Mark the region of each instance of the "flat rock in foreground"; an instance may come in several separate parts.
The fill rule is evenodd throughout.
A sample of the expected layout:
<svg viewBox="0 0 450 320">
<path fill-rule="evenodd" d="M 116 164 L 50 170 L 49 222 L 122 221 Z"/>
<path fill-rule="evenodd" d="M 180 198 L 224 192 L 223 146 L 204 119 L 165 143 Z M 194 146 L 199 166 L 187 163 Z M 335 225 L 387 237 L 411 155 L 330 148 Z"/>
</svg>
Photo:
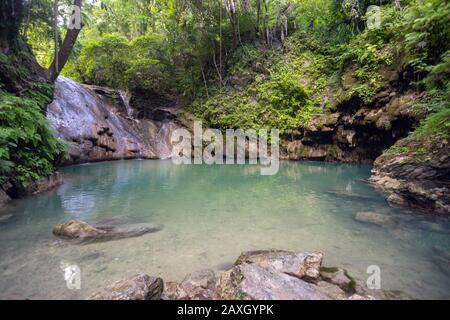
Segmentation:
<svg viewBox="0 0 450 320">
<path fill-rule="evenodd" d="M 95 293 L 88 298 L 91 300 L 160 300 L 164 287 L 163 280 L 158 277 L 154 277 L 144 274 L 139 274 L 127 279 L 118 281 L 105 289 Z"/>
<path fill-rule="evenodd" d="M 271 250 L 269 251 L 255 251 L 245 252 L 241 254 L 236 263 L 237 265 L 246 264 L 255 264 L 265 268 L 271 268 L 278 272 L 284 273 L 307 281 L 314 281 L 319 279 L 321 266 L 323 259 L 323 253 L 298 253 L 286 251 L 279 251 Z"/>
<path fill-rule="evenodd" d="M 244 264 L 239 265 L 224 273 L 218 283 L 215 295 L 215 299 L 232 300 L 329 300 L 330 298 L 318 290 L 311 284 L 299 279 L 277 271 L 272 268 L 264 268 L 256 264 Z"/>
<path fill-rule="evenodd" d="M 180 300 L 366 300 L 405 299 L 410 298 L 400 292 L 392 292 L 380 290 L 368 291 L 360 285 L 343 269 L 322 267 L 323 254 L 319 253 L 298 253 L 287 251 L 275 251 L 252 251 L 241 254 L 234 266 L 216 277 L 216 273 L 211 270 L 203 270 L 187 276 L 181 283 L 171 282 L 164 283 L 160 278 L 143 275 L 136 276 L 130 279 L 117 282 L 103 291 L 93 295 L 88 299 L 121 300 L 143 300 L 147 299 Z"/>
<path fill-rule="evenodd" d="M 53 234 L 64 239 L 80 243 L 115 240 L 120 239 L 140 236 L 149 233 L 160 231 L 163 227 L 153 224 L 143 224 L 117 225 L 90 225 L 81 221 L 73 220 L 54 227 Z"/>
</svg>

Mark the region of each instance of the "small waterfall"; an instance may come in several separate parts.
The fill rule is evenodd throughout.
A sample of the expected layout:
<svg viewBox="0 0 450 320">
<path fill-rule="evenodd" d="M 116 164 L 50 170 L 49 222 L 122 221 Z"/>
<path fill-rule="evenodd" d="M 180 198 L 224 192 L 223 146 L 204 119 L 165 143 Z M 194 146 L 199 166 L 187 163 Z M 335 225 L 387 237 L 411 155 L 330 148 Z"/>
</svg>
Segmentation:
<svg viewBox="0 0 450 320">
<path fill-rule="evenodd" d="M 117 108 L 110 98 L 111 89 L 103 88 L 108 94 L 102 94 L 102 90 L 94 90 L 65 77 L 59 77 L 56 82 L 56 87 L 54 101 L 47 107 L 47 118 L 59 137 L 69 142 L 71 146 L 69 164 L 110 160 L 143 158 L 148 159 L 166 159 L 171 157 L 172 146 L 170 141 L 172 132 L 181 126 L 173 118 L 156 121 L 146 119 L 138 120 L 133 118 L 134 112 L 130 105 L 131 95 L 123 90 L 118 92 L 123 102 L 124 111 L 117 112 Z"/>
<path fill-rule="evenodd" d="M 118 91 L 125 109 L 127 116 L 131 118 L 134 118 L 134 111 L 130 105 L 131 95 L 129 92 L 121 90 Z"/>
</svg>

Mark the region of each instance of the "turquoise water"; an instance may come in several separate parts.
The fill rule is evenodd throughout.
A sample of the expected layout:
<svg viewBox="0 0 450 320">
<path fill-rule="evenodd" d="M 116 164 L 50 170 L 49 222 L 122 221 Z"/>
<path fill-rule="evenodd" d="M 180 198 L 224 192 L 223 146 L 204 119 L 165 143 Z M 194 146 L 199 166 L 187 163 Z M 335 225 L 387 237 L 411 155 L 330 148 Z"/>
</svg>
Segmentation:
<svg viewBox="0 0 450 320">
<path fill-rule="evenodd" d="M 165 281 L 181 281 L 186 274 L 200 269 L 209 268 L 219 271 L 230 265 L 242 251 L 257 249 L 283 249 L 299 251 L 320 251 L 325 253 L 325 265 L 345 267 L 359 280 L 365 283 L 367 266 L 378 265 L 382 270 L 382 289 L 401 290 L 418 299 L 450 298 L 450 280 L 446 263 L 450 246 L 450 224 L 448 219 L 427 216 L 392 208 L 385 203 L 384 197 L 364 181 L 370 176 L 370 167 L 306 162 L 283 162 L 278 176 L 260 176 L 259 168 L 254 166 L 175 166 L 169 161 L 125 161 L 93 164 L 64 168 L 65 182 L 60 188 L 45 194 L 16 201 L 0 213 L 0 217 L 13 216 L 0 223 L 0 299 L 81 299 L 111 282 L 141 272 L 162 276 Z M 164 225 L 161 231 L 136 238 L 80 246 L 68 244 L 52 237 L 53 225 L 73 219 L 94 223 L 108 218 L 118 218 L 128 223 L 149 222 Z M 388 228 L 356 221 L 354 216 L 361 211 L 374 211 L 391 216 L 397 222 Z M 76 264 L 81 268 L 82 290 L 67 290 L 61 264 Z"/>
</svg>

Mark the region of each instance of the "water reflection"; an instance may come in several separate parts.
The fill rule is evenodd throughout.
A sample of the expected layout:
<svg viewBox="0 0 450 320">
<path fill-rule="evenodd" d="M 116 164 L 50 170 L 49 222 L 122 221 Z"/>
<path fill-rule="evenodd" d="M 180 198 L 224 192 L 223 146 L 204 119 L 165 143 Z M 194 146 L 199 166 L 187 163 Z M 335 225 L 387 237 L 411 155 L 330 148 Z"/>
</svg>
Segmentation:
<svg viewBox="0 0 450 320">
<path fill-rule="evenodd" d="M 370 174 L 370 167 L 315 163 L 283 162 L 277 176 L 261 176 L 259 166 L 175 166 L 169 161 L 125 161 L 64 168 L 65 182 L 59 189 L 46 194 L 17 201 L 7 208 L 4 214 L 12 214 L 13 218 L 0 225 L 0 299 L 17 295 L 30 298 L 82 298 L 91 291 L 131 273 L 144 272 L 163 276 L 164 280 L 181 280 L 188 272 L 228 264 L 234 261 L 241 251 L 266 248 L 325 252 L 326 264 L 346 267 L 363 280 L 368 265 L 379 265 L 383 271 L 384 283 L 390 289 L 402 290 L 418 298 L 442 297 L 449 298 L 450 280 L 445 265 L 450 246 L 450 225 L 447 219 L 425 216 L 389 207 L 383 197 L 364 181 Z M 136 238 L 85 246 L 70 246 L 56 242 L 51 233 L 53 225 L 75 218 L 93 222 L 117 217 L 126 222 L 149 222 L 165 225 L 161 232 Z M 85 287 L 78 293 L 69 292 L 60 282 L 59 265 L 61 261 L 79 264 L 82 269 Z M 391 217 L 395 222 L 392 226 L 384 227 L 355 220 L 356 214 L 362 211 L 374 211 Z M 99 258 L 84 260 L 84 256 L 94 256 Z M 55 274 L 48 274 L 48 270 L 54 270 Z"/>
</svg>

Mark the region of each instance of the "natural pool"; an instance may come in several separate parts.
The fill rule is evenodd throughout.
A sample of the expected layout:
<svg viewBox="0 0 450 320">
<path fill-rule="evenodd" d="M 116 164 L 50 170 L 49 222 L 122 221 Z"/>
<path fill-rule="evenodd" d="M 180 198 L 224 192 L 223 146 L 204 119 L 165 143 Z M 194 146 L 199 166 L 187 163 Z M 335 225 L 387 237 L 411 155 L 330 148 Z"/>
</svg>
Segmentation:
<svg viewBox="0 0 450 320">
<path fill-rule="evenodd" d="M 145 273 L 162 276 L 165 281 L 182 280 L 187 273 L 206 268 L 221 270 L 230 265 L 242 251 L 256 249 L 282 249 L 300 251 L 322 251 L 325 255 L 325 266 L 342 266 L 365 283 L 367 266 L 378 265 L 382 270 L 382 289 L 401 290 L 418 299 L 450 298 L 450 278 L 442 261 L 447 261 L 450 248 L 450 223 L 448 219 L 421 215 L 392 208 L 385 203 L 384 196 L 363 181 L 370 176 L 370 167 L 306 162 L 283 162 L 278 175 L 269 177 L 260 176 L 259 168 L 254 166 L 175 166 L 169 161 L 121 161 L 64 168 L 65 182 L 60 188 L 46 194 L 15 201 L 0 213 L 0 218 L 12 214 L 12 217 L 0 223 L 0 299 L 80 299 L 116 280 L 138 273 Z M 80 246 L 67 244 L 54 238 L 51 231 L 54 225 L 73 219 L 95 222 L 110 218 L 120 218 L 130 223 L 149 222 L 164 225 L 162 231 L 136 238 Z M 373 211 L 392 216 L 396 222 L 395 226 L 386 227 L 355 221 L 355 214 L 362 211 Z M 61 263 L 76 264 L 81 268 L 82 290 L 67 290 Z"/>
</svg>

